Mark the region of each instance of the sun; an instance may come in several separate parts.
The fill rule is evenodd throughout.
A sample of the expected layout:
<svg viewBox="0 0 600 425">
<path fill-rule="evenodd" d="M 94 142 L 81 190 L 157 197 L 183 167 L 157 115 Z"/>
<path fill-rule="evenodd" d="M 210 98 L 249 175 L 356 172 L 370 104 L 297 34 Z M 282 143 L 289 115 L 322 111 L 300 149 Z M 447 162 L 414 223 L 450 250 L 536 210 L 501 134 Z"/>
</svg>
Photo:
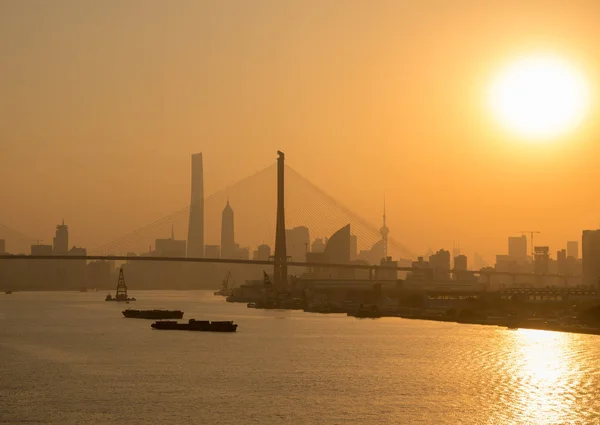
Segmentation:
<svg viewBox="0 0 600 425">
<path fill-rule="evenodd" d="M 582 74 L 566 61 L 554 56 L 537 54 L 525 57 L 511 64 L 496 77 L 490 88 L 489 101 L 494 117 L 508 130 L 530 140 L 546 140 L 573 131 L 584 119 L 589 103 L 589 88 Z"/>
</svg>

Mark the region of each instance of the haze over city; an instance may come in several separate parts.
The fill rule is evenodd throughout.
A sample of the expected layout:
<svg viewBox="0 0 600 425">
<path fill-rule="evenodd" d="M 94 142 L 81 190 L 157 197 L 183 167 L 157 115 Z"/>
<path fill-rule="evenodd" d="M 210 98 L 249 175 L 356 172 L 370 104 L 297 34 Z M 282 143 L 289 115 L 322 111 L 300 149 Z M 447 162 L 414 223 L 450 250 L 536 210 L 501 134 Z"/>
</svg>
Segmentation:
<svg viewBox="0 0 600 425">
<path fill-rule="evenodd" d="M 496 253 L 506 252 L 506 237 L 525 229 L 539 229 L 538 243 L 558 248 L 567 240 L 580 239 L 581 229 L 598 227 L 600 203 L 593 189 L 597 186 L 598 125 L 597 90 L 600 5 L 596 2 L 511 1 L 493 5 L 476 1 L 378 2 L 374 5 L 358 1 L 304 2 L 159 2 L 33 2 L 5 1 L 0 4 L 0 40 L 3 94 L 0 100 L 0 178 L 6 182 L 0 189 L 3 206 L 2 223 L 37 239 L 49 240 L 54 226 L 65 216 L 72 230 L 72 243 L 92 249 L 189 204 L 189 154 L 202 151 L 205 157 L 205 191 L 208 195 L 272 163 L 274 150 L 285 150 L 289 164 L 358 214 L 379 225 L 384 194 L 392 237 L 419 253 L 459 243 L 464 253 L 478 252 L 491 264 Z M 534 141 L 499 123 L 489 105 L 488 92 L 499 74 L 517 60 L 541 54 L 564 60 L 585 80 L 589 101 L 578 127 Z"/>
</svg>

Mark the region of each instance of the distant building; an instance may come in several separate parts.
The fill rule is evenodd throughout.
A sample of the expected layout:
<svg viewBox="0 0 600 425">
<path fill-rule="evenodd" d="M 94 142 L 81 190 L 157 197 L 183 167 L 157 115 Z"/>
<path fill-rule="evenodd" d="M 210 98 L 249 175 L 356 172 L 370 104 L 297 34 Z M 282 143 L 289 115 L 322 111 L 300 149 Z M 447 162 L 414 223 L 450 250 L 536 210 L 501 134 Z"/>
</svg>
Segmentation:
<svg viewBox="0 0 600 425">
<path fill-rule="evenodd" d="M 203 174 L 203 168 L 202 153 L 192 154 L 191 200 L 190 203 L 189 221 L 187 245 L 187 257 L 194 258 L 204 257 L 204 197 Z"/>
<path fill-rule="evenodd" d="M 296 262 L 306 262 L 306 254 L 308 250 L 309 252 L 310 242 L 309 229 L 304 226 L 301 226 L 290 229 L 286 229 L 286 252 L 288 257 L 291 257 L 291 261 Z"/>
<path fill-rule="evenodd" d="M 4 239 L 0 239 L 0 254 L 5 254 L 6 252 L 6 241 Z"/>
<path fill-rule="evenodd" d="M 549 274 L 549 265 L 550 261 L 549 251 L 549 247 L 545 246 L 538 246 L 534 248 L 534 274 Z"/>
<path fill-rule="evenodd" d="M 579 259 L 579 242 L 577 241 L 568 241 L 567 244 L 566 253 L 567 257 L 572 257 L 576 259 Z"/>
<path fill-rule="evenodd" d="M 571 274 L 568 271 L 567 255 L 567 251 L 566 249 L 562 249 L 562 250 L 557 251 L 557 272 L 560 274 Z"/>
<path fill-rule="evenodd" d="M 257 261 L 268 261 L 270 256 L 271 256 L 271 249 L 270 245 L 262 244 L 257 247 L 254 258 Z"/>
<path fill-rule="evenodd" d="M 221 236 L 221 257 L 224 258 L 231 259 L 236 257 L 236 253 L 237 247 L 235 242 L 234 229 L 234 213 L 228 201 L 222 213 Z"/>
<path fill-rule="evenodd" d="M 518 260 L 525 260 L 528 254 L 527 251 L 527 239 L 525 235 L 518 237 L 508 237 L 508 254 L 509 256 Z"/>
<path fill-rule="evenodd" d="M 434 271 L 434 279 L 444 280 L 449 279 L 449 273 L 451 269 L 451 255 L 449 251 L 441 249 L 435 253 L 429 256 L 429 262 L 430 266 Z"/>
<path fill-rule="evenodd" d="M 36 245 L 31 245 L 31 255 L 34 256 L 45 256 L 52 255 L 53 253 L 53 248 L 51 245 L 35 244 Z"/>
<path fill-rule="evenodd" d="M 155 239 L 155 255 L 159 257 L 165 257 L 184 258 L 186 255 L 186 240 L 176 240 L 174 233 L 172 230 L 171 238 L 167 239 Z"/>
<path fill-rule="evenodd" d="M 459 255 L 454 258 L 454 269 L 456 270 L 463 271 L 467 270 L 467 259 L 466 255 Z"/>
<path fill-rule="evenodd" d="M 249 248 L 247 247 L 237 247 L 236 250 L 234 259 L 245 260 L 249 260 L 250 257 L 249 252 Z"/>
<path fill-rule="evenodd" d="M 320 253 L 324 252 L 326 244 L 326 242 L 324 242 L 322 238 L 318 238 L 312 243 L 311 248 L 311 252 L 314 253 Z"/>
<path fill-rule="evenodd" d="M 593 286 L 600 287 L 600 230 L 584 230 L 582 237 L 582 283 L 587 286 Z"/>
<path fill-rule="evenodd" d="M 220 258 L 220 246 L 218 245 L 206 245 L 204 249 L 204 253 L 206 258 Z"/>
<path fill-rule="evenodd" d="M 375 276 L 376 280 L 389 280 L 396 281 L 398 278 L 398 271 L 397 269 L 398 265 L 398 261 L 393 261 L 391 257 L 381 258 L 380 266 L 375 271 Z"/>
<path fill-rule="evenodd" d="M 68 253 L 69 248 L 69 235 L 68 226 L 64 224 L 64 219 L 61 225 L 56 225 L 56 232 L 55 236 L 53 240 L 53 253 L 59 255 L 64 255 Z"/>
</svg>

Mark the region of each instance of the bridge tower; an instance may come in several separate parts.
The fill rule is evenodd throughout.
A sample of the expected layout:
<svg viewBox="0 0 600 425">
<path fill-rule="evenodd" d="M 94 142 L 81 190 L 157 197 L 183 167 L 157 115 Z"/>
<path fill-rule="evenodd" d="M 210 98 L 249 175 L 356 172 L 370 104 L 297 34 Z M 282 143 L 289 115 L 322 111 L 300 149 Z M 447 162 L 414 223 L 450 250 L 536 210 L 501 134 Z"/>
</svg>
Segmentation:
<svg viewBox="0 0 600 425">
<path fill-rule="evenodd" d="M 284 161 L 285 157 L 283 152 L 278 151 L 277 168 L 277 207 L 276 230 L 274 257 L 274 285 L 278 288 L 285 288 L 287 285 L 287 265 L 286 242 L 285 224 L 284 181 L 284 176 L 285 166 Z"/>
</svg>

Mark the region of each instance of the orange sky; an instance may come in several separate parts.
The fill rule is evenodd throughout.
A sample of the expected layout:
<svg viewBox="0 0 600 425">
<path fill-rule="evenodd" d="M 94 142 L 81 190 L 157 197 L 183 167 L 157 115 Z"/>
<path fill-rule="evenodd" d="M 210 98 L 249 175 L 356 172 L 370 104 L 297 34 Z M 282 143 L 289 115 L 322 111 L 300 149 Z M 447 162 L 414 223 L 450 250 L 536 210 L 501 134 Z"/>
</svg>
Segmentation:
<svg viewBox="0 0 600 425">
<path fill-rule="evenodd" d="M 486 1 L 476 0 L 365 1 L 361 0 L 153 1 L 39 1 L 3 0 L 0 11 L 0 222 L 49 243 L 54 227 L 64 215 L 71 228 L 72 242 L 92 249 L 189 203 L 190 153 L 204 152 L 207 195 L 275 161 L 277 148 L 285 151 L 290 165 L 375 224 L 379 223 L 385 186 L 391 235 L 418 253 L 459 242 L 464 253 L 480 252 L 487 259 L 506 250 L 506 237 L 520 230 L 540 230 L 535 243 L 550 244 L 554 253 L 568 239 L 579 238 L 582 229 L 600 226 L 599 113 L 596 93 L 600 74 L 600 1 Z M 580 68 L 593 88 L 591 112 L 578 132 L 545 144 L 531 145 L 500 130 L 483 107 L 485 91 L 493 73 L 516 57 L 541 50 L 552 50 Z"/>
</svg>

